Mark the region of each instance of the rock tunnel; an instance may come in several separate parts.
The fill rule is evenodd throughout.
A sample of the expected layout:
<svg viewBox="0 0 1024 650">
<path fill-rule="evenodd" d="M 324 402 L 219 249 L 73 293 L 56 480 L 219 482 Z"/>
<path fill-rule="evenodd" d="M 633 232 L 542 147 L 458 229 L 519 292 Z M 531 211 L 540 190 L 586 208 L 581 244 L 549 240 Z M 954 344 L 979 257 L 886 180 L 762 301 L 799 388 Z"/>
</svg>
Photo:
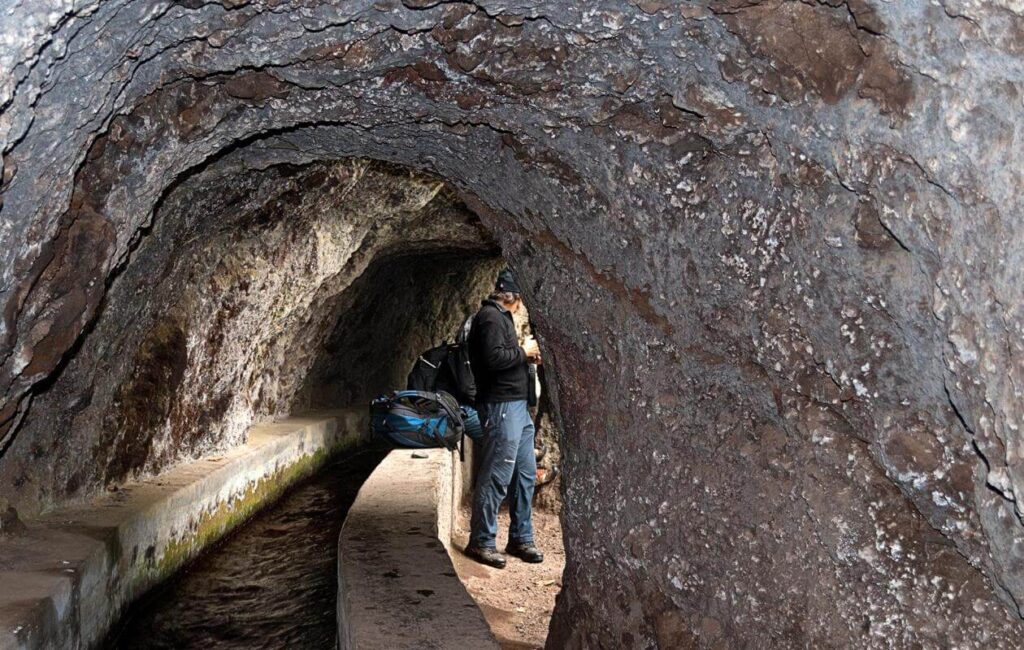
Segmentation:
<svg viewBox="0 0 1024 650">
<path fill-rule="evenodd" d="M 189 458 L 236 445 L 250 423 L 326 402 L 358 400 L 396 381 L 401 366 L 380 365 L 375 320 L 351 316 L 353 295 L 376 301 L 375 318 L 396 323 L 408 312 L 431 325 L 407 329 L 397 354 L 407 357 L 453 327 L 453 287 L 485 289 L 501 256 L 517 270 L 554 378 L 550 391 L 561 421 L 566 570 L 548 641 L 550 648 L 825 647 L 1015 647 L 1023 629 L 1024 527 L 1015 494 L 1024 477 L 1021 460 L 1022 268 L 1020 149 L 1023 9 L 1015 2 L 828 0 L 603 0 L 596 2 L 389 0 L 6 0 L 0 46 L 0 501 L 27 518 Z"/>
</svg>

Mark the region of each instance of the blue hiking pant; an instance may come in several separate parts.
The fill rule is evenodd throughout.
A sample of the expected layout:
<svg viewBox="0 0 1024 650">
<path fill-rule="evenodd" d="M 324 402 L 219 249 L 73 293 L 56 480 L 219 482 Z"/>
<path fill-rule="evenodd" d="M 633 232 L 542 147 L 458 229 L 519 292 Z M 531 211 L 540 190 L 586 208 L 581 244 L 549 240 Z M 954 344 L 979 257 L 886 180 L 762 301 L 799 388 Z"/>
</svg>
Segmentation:
<svg viewBox="0 0 1024 650">
<path fill-rule="evenodd" d="M 463 413 L 463 419 L 465 435 L 475 441 L 480 439 L 483 434 L 483 430 L 478 411 L 470 406 L 462 405 L 461 409 Z"/>
<path fill-rule="evenodd" d="M 509 538 L 510 543 L 534 543 L 532 523 L 532 500 L 536 475 L 536 459 L 534 451 L 535 428 L 529 413 L 526 400 L 508 402 L 486 403 L 479 405 L 480 418 L 483 423 L 483 436 L 477 440 L 475 449 L 483 453 L 476 482 L 471 521 L 470 545 L 495 549 L 498 511 L 507 493 L 511 519 Z"/>
</svg>

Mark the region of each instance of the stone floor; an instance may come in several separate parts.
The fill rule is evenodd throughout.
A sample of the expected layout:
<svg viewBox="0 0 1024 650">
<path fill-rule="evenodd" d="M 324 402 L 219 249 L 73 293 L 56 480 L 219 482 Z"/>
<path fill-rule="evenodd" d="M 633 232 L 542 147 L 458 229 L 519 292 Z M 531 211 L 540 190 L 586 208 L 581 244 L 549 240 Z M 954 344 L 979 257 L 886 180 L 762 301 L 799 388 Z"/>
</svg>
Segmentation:
<svg viewBox="0 0 1024 650">
<path fill-rule="evenodd" d="M 362 486 L 344 524 L 339 543 L 339 648 L 362 650 L 495 650 L 498 646 L 486 622 L 453 569 L 449 552 L 440 540 L 451 537 L 453 472 L 459 461 L 445 449 L 416 450 L 398 449 L 391 451 Z"/>
<path fill-rule="evenodd" d="M 469 509 L 463 509 L 459 514 L 453 534 L 453 561 L 460 578 L 482 611 L 503 650 L 543 648 L 545 642 L 556 596 L 560 590 L 565 561 L 560 520 L 556 513 L 546 510 L 535 510 L 534 525 L 537 544 L 546 555 L 543 564 L 528 564 L 510 557 L 506 568 L 502 570 L 491 568 L 471 560 L 462 553 L 469 536 Z M 498 549 L 503 549 L 507 540 L 509 517 L 507 511 L 502 510 L 499 517 Z"/>
</svg>

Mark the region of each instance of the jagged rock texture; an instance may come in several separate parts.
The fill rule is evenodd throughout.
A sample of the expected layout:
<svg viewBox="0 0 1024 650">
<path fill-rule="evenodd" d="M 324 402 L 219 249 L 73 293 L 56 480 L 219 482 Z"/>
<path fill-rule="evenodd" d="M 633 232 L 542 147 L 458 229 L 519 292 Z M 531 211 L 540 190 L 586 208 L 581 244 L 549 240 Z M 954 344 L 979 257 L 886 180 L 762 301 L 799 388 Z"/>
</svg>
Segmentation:
<svg viewBox="0 0 1024 650">
<path fill-rule="evenodd" d="M 42 391 L 3 461 L 6 478 L 0 492 L 30 510 L 161 469 L 171 463 L 239 443 L 252 421 L 296 412 L 365 403 L 372 396 L 399 386 L 416 354 L 453 332 L 493 280 L 495 247 L 477 219 L 458 202 L 441 181 L 376 163 L 352 161 L 283 166 L 226 177 L 218 164 L 174 188 L 160 205 L 153 226 L 109 289 L 95 326 L 46 390 Z M 358 338 L 330 334 L 355 318 L 371 324 Z"/>
<path fill-rule="evenodd" d="M 494 234 L 522 280 L 546 352 L 562 426 L 567 570 L 550 647 L 1014 647 L 1022 629 L 1024 527 L 1015 499 L 1024 482 L 1021 454 L 1022 239 L 1020 222 L 1022 11 L 1018 2 L 827 0 L 596 0 L 592 2 L 390 0 L 339 2 L 320 0 L 6 0 L 0 46 L 0 309 L 0 492 L 16 504 L 49 504 L 138 467 L 230 441 L 244 419 L 276 410 L 298 388 L 299 374 L 246 376 L 245 354 L 283 354 L 267 324 L 241 314 L 219 341 L 214 324 L 255 281 L 285 313 L 328 314 L 316 306 L 357 277 L 374 253 L 311 263 L 292 248 L 325 230 L 329 246 L 352 246 L 331 230 L 368 229 L 423 200 L 384 196 L 385 208 L 333 197 L 357 158 L 381 160 L 443 178 Z M 196 345 L 184 323 L 200 322 L 214 354 L 182 363 L 181 351 Z M 124 448 L 128 430 L 160 430 L 143 456 Z M 474 229 L 466 224 L 437 231 L 438 243 Z M 178 386 L 175 400 L 149 395 L 152 386 Z M 203 365 L 231 368 L 197 384 Z M 347 277 L 320 291 L 316 277 Z M 416 237 L 399 231 L 395 246 Z"/>
</svg>

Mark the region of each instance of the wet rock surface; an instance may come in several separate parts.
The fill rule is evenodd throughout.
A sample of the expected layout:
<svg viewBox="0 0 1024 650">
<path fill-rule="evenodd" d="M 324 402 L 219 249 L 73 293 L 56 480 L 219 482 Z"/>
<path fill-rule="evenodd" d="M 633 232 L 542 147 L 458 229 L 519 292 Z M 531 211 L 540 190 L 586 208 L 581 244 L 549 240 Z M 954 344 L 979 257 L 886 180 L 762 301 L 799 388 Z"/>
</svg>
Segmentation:
<svg viewBox="0 0 1024 650">
<path fill-rule="evenodd" d="M 8 506 L 6 510 L 0 514 L 0 536 L 11 536 L 17 534 L 21 534 L 25 529 L 24 525 L 19 518 L 17 511 L 12 507 Z"/>
<path fill-rule="evenodd" d="M 394 223 L 390 242 L 448 242 L 473 229 L 473 250 L 487 248 L 474 226 L 428 231 L 438 219 L 400 220 L 424 209 L 429 181 L 381 182 L 347 199 L 356 157 L 388 161 L 442 177 L 497 238 L 520 275 L 546 355 L 562 429 L 567 570 L 549 644 L 553 647 L 720 647 L 741 646 L 1014 647 L 1020 634 L 1024 578 L 1017 494 L 1024 482 L 1020 453 L 1022 308 L 1020 198 L 1020 8 L 1013 3 L 733 0 L 568 3 L 521 1 L 200 2 L 23 0 L 7 3 L 0 73 L 0 494 L 25 513 L 236 438 L 249 418 L 283 409 L 300 390 L 302 364 L 282 361 L 332 330 L 337 316 L 310 323 L 375 256 L 355 243 Z M 260 293 L 255 312 L 235 304 L 247 290 Z M 217 331 L 217 317 L 250 323 Z"/>
</svg>

